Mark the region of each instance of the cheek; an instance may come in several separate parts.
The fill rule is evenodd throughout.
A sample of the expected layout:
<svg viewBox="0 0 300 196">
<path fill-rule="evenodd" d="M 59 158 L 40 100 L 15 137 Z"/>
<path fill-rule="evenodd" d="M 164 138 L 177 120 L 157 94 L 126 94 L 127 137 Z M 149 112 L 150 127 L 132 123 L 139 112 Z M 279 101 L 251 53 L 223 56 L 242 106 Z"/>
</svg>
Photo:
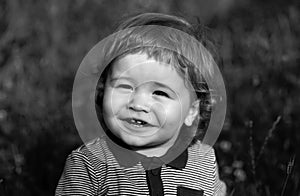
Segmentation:
<svg viewBox="0 0 300 196">
<path fill-rule="evenodd" d="M 103 109 L 104 115 L 103 113 L 103 118 L 105 122 L 107 127 L 109 128 L 112 133 L 117 134 L 118 134 L 119 127 L 118 129 L 118 123 L 116 122 L 116 118 L 115 118 L 119 110 L 120 106 L 119 106 L 120 104 L 117 98 L 113 96 L 112 95 L 110 91 L 106 91 L 103 98 Z"/>
<path fill-rule="evenodd" d="M 111 101 L 112 99 L 110 91 L 106 90 L 105 89 L 103 100 L 103 111 L 105 114 L 106 115 L 110 114 L 111 112 L 112 114 Z"/>
<path fill-rule="evenodd" d="M 174 127 L 177 126 L 177 127 L 182 125 L 184 113 L 183 115 L 181 106 L 182 107 L 180 103 L 170 103 L 166 104 L 167 103 L 163 104 L 157 105 L 155 109 L 156 113 L 161 125 L 164 126 Z"/>
<path fill-rule="evenodd" d="M 126 107 L 128 98 L 121 95 L 119 95 L 115 92 L 111 90 L 106 90 L 105 93 L 103 100 L 103 104 L 104 112 L 109 115 L 111 115 L 118 114 L 122 108 Z"/>
</svg>

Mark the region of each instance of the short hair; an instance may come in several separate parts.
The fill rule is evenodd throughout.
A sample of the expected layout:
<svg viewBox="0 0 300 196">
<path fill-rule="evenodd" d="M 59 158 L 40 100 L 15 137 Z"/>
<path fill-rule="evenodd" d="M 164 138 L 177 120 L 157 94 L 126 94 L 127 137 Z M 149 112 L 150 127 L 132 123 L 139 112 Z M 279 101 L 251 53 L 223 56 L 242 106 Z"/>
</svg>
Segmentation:
<svg viewBox="0 0 300 196">
<path fill-rule="evenodd" d="M 212 107 L 210 90 L 206 81 L 204 75 L 211 75 L 213 67 L 214 59 L 208 48 L 213 50 L 213 44 L 208 40 L 204 34 L 204 28 L 201 24 L 193 25 L 181 17 L 157 13 L 146 13 L 131 17 L 121 22 L 117 27 L 116 32 L 128 29 L 127 33 L 122 34 L 122 39 L 120 37 L 113 42 L 109 50 L 106 54 L 107 58 L 113 57 L 99 79 L 97 87 L 96 106 L 100 106 L 100 110 L 102 108 L 104 88 L 107 76 L 109 74 L 110 68 L 116 60 L 121 58 L 129 54 L 146 53 L 148 57 L 164 63 L 171 64 L 185 80 L 191 84 L 200 102 L 199 103 L 199 122 L 197 131 L 192 142 L 192 144 L 198 140 L 203 138 L 209 124 Z M 159 26 L 183 32 L 190 36 L 182 36 L 171 31 L 165 31 L 161 32 Z M 196 65 L 187 59 L 198 59 L 194 62 L 199 62 L 199 65 Z M 190 55 L 187 57 L 183 56 L 182 53 Z M 173 50 L 167 49 L 171 47 Z M 117 52 L 122 51 L 121 54 Z M 115 54 L 118 54 L 115 58 Z"/>
</svg>

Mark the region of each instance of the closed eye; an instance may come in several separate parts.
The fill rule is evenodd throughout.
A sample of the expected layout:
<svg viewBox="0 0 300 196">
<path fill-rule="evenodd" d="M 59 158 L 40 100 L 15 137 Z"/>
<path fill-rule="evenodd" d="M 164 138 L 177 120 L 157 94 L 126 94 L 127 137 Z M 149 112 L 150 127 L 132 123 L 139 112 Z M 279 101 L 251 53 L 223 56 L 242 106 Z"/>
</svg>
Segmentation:
<svg viewBox="0 0 300 196">
<path fill-rule="evenodd" d="M 157 90 L 153 92 L 154 95 L 161 96 L 165 97 L 170 98 L 170 97 L 166 92 L 158 90 Z"/>
</svg>

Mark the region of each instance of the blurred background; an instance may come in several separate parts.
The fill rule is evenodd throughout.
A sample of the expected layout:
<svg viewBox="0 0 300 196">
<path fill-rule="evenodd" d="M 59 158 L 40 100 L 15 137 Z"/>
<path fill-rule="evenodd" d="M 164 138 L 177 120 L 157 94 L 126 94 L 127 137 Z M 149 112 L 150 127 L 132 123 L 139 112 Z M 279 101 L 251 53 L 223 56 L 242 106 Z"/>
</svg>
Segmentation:
<svg viewBox="0 0 300 196">
<path fill-rule="evenodd" d="M 198 17 L 210 28 L 220 55 L 219 66 L 224 77 L 228 96 L 228 108 L 226 121 L 218 141 L 215 145 L 221 177 L 228 185 L 228 195 L 300 195 L 300 155 L 297 146 L 300 142 L 300 71 L 299 62 L 300 6 L 297 0 L 184 0 L 47 0 L 43 1 L 31 0 L 0 0 L 0 196 L 28 196 L 43 195 L 47 196 L 54 195 L 55 188 L 63 169 L 65 160 L 68 154 L 82 143 L 73 121 L 71 103 L 71 95 L 74 76 L 85 54 L 99 41 L 110 34 L 118 21 L 125 16 L 145 12 L 157 12 L 187 16 L 192 19 Z"/>
</svg>

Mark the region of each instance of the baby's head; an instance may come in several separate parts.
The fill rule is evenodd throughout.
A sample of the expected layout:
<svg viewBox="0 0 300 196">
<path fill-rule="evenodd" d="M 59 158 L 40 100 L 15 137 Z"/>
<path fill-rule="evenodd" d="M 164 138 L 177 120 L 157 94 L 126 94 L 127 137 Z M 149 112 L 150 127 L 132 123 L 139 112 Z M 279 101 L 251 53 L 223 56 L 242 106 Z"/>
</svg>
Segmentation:
<svg viewBox="0 0 300 196">
<path fill-rule="evenodd" d="M 203 76 L 211 73 L 210 65 L 213 58 L 202 45 L 200 46 L 192 42 L 199 38 L 197 31 L 187 22 L 180 18 L 172 16 L 157 14 L 143 14 L 138 16 L 131 18 L 121 24 L 118 30 L 130 28 L 129 33 L 125 33 L 124 37 L 111 46 L 111 50 L 107 52 L 107 57 L 118 52 L 115 51 L 124 51 L 112 60 L 104 71 L 98 83 L 98 94 L 96 102 L 101 114 L 102 121 L 108 129 L 110 133 L 118 139 L 128 145 L 137 149 L 141 149 L 145 148 L 149 149 L 158 147 L 166 150 L 173 146 L 179 135 L 183 126 L 190 127 L 198 124 L 198 131 L 189 133 L 192 138 L 199 139 L 205 128 L 209 120 L 210 109 L 210 93 Z M 193 37 L 186 40 L 186 37 L 176 33 L 179 30 L 184 32 Z M 187 59 L 198 59 L 201 65 L 196 65 Z M 188 58 L 184 55 L 189 55 Z"/>
</svg>

